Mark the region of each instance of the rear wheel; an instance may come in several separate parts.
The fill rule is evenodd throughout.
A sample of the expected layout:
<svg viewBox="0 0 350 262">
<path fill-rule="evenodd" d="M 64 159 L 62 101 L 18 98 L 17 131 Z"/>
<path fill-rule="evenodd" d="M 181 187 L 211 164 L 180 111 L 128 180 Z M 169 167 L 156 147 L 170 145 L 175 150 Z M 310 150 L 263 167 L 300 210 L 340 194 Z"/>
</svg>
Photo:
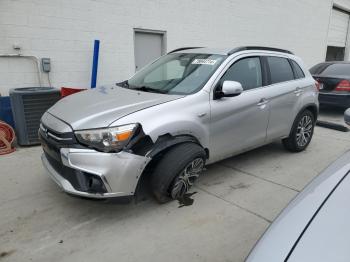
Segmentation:
<svg viewBox="0 0 350 262">
<path fill-rule="evenodd" d="M 285 139 L 282 140 L 283 144 L 287 150 L 294 152 L 299 152 L 305 150 L 311 141 L 313 134 L 315 123 L 315 118 L 312 112 L 308 110 L 306 110 L 299 114 L 294 123 L 289 137 Z"/>
<path fill-rule="evenodd" d="M 205 164 L 206 154 L 202 147 L 193 143 L 185 143 L 173 147 L 161 158 L 154 171 L 151 177 L 151 184 L 153 193 L 156 199 L 161 203 L 169 202 L 169 200 L 182 198 L 192 186 L 199 176 L 203 169 Z"/>
</svg>

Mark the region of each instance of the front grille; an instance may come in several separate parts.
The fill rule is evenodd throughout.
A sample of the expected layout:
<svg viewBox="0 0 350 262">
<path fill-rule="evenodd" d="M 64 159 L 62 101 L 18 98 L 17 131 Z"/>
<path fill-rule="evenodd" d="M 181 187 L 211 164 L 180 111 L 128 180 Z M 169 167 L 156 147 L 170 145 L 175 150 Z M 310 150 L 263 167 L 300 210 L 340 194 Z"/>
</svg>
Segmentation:
<svg viewBox="0 0 350 262">
<path fill-rule="evenodd" d="M 50 164 L 55 170 L 58 173 L 64 178 L 69 181 L 76 190 L 83 191 L 78 179 L 77 178 L 77 170 L 64 166 L 63 164 L 55 159 L 47 153 L 45 151 L 45 155 L 47 159 Z"/>
<path fill-rule="evenodd" d="M 60 149 L 70 147 L 70 148 L 75 147 L 83 147 L 72 142 L 76 140 L 69 141 L 72 143 L 68 145 L 65 140 L 64 142 L 55 140 L 50 137 L 45 135 L 43 130 L 41 128 L 39 132 L 39 137 L 46 157 L 48 161 L 57 173 L 70 182 L 74 189 L 79 191 L 91 193 L 107 193 L 107 191 L 102 180 L 99 176 L 89 173 L 74 169 L 63 165 L 61 158 Z M 68 133 L 62 137 L 69 137 Z"/>
<path fill-rule="evenodd" d="M 51 129 L 44 124 L 42 123 L 40 123 L 40 129 L 39 129 L 42 135 L 46 137 L 47 139 L 51 139 L 55 141 L 56 143 L 62 147 L 69 145 L 77 144 L 77 141 L 75 137 L 73 132 L 64 133 L 60 133 L 55 131 L 52 129 Z"/>
</svg>

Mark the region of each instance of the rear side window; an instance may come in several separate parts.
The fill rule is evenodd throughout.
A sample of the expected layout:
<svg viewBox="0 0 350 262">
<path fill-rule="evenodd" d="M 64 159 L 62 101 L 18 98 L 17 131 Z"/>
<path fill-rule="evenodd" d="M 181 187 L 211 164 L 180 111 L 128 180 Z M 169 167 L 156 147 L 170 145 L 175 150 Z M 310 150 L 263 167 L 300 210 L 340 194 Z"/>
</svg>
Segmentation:
<svg viewBox="0 0 350 262">
<path fill-rule="evenodd" d="M 295 75 L 295 76 L 296 79 L 300 79 L 305 77 L 305 75 L 301 68 L 295 61 L 291 60 L 290 60 L 292 64 Z"/>
<path fill-rule="evenodd" d="M 247 57 L 249 58 L 244 58 L 236 62 L 228 69 L 220 80 L 221 84 L 226 80 L 240 82 L 244 90 L 254 89 L 262 86 L 262 74 L 260 61 L 259 57 Z"/>
<path fill-rule="evenodd" d="M 291 67 L 289 62 L 286 58 L 276 57 L 267 57 L 267 61 L 270 69 L 271 77 L 271 84 L 292 80 L 294 79 L 294 75 Z"/>
</svg>

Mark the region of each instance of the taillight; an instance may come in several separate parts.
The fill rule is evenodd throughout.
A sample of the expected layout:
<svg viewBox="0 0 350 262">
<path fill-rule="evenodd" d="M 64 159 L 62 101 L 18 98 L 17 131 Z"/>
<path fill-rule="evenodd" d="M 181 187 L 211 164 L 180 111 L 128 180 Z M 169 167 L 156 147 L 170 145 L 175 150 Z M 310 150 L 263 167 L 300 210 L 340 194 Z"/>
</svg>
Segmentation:
<svg viewBox="0 0 350 262">
<path fill-rule="evenodd" d="M 335 91 L 346 91 L 350 92 L 350 81 L 346 80 L 341 80 L 343 81 L 339 82 L 335 89 Z"/>
<path fill-rule="evenodd" d="M 318 91 L 320 90 L 320 82 L 316 81 L 315 80 L 315 85 Z"/>
</svg>

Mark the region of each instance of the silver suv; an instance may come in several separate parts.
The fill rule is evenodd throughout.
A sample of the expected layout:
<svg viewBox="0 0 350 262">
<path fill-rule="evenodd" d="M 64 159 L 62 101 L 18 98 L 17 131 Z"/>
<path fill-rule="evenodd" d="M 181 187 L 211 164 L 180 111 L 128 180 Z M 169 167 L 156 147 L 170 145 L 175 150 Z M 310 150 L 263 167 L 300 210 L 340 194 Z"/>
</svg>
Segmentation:
<svg viewBox="0 0 350 262">
<path fill-rule="evenodd" d="M 206 165 L 269 143 L 280 139 L 288 150 L 295 152 L 304 150 L 310 142 L 318 112 L 318 91 L 314 80 L 300 59 L 288 51 L 274 48 L 256 47 L 242 47 L 233 49 L 183 48 L 175 50 L 161 57 L 138 72 L 128 80 L 109 87 L 101 87 L 64 98 L 47 111 L 43 116 L 39 133 L 44 151 L 41 159 L 52 179 L 68 193 L 85 197 L 104 198 L 134 195 L 142 176 L 146 175 L 156 199 L 160 202 L 181 198 L 189 190 Z"/>
</svg>

